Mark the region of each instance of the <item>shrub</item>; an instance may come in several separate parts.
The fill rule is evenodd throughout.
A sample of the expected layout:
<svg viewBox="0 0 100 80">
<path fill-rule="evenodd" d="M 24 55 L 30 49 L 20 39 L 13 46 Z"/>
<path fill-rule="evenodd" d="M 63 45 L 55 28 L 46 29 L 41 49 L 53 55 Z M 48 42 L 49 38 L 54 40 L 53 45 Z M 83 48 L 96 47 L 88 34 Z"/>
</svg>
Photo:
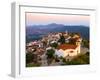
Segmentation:
<svg viewBox="0 0 100 80">
<path fill-rule="evenodd" d="M 33 61 L 34 55 L 31 53 L 27 53 L 26 56 L 26 63 L 34 62 Z"/>
</svg>

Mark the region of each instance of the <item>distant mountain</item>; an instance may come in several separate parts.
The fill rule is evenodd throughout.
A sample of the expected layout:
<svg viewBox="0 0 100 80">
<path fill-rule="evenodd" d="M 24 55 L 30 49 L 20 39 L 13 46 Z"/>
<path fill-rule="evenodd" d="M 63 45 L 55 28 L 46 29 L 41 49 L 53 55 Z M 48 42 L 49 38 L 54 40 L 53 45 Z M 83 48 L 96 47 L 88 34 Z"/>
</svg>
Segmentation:
<svg viewBox="0 0 100 80">
<path fill-rule="evenodd" d="M 89 27 L 87 26 L 80 25 L 76 26 L 75 24 L 75 26 L 67 25 L 52 23 L 51 24 L 43 25 L 38 25 L 26 26 L 26 39 L 30 41 L 32 40 L 39 39 L 44 35 L 50 32 L 65 32 L 67 30 L 69 32 L 73 32 L 80 33 L 83 39 L 84 38 L 89 39 Z"/>
</svg>

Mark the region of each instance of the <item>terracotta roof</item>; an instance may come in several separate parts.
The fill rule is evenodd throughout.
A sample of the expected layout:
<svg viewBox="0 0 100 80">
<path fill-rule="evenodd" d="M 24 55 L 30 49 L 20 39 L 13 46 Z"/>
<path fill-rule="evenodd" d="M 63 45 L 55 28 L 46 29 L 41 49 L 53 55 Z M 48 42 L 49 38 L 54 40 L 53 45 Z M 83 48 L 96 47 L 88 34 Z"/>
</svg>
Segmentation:
<svg viewBox="0 0 100 80">
<path fill-rule="evenodd" d="M 71 49 L 76 49 L 77 47 L 77 45 L 67 44 L 63 44 L 59 46 L 58 45 L 58 49 L 64 49 L 62 50 Z"/>
</svg>

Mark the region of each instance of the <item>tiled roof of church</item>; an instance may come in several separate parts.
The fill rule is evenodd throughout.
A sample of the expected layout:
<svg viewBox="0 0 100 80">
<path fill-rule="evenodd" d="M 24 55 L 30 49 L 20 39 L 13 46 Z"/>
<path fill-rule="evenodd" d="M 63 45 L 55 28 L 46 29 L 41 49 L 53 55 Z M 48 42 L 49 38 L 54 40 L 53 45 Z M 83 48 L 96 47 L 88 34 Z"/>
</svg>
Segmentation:
<svg viewBox="0 0 100 80">
<path fill-rule="evenodd" d="M 77 45 L 69 44 L 63 44 L 59 45 L 57 49 L 63 49 L 61 50 L 72 49 L 76 49 L 77 47 Z"/>
</svg>

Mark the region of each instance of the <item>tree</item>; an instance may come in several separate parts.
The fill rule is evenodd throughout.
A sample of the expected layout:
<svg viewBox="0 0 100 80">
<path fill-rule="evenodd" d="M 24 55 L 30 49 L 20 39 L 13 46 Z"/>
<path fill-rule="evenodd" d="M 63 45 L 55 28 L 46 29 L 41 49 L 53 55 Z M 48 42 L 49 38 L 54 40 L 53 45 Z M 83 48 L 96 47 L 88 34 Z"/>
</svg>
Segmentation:
<svg viewBox="0 0 100 80">
<path fill-rule="evenodd" d="M 34 56 L 34 54 L 30 53 L 26 53 L 26 63 L 28 63 L 33 62 Z"/>
<path fill-rule="evenodd" d="M 65 42 L 65 37 L 62 35 L 61 35 L 59 40 L 57 41 L 60 42 L 62 44 L 66 43 Z"/>
<path fill-rule="evenodd" d="M 51 47 L 57 48 L 58 44 L 57 43 L 53 43 L 52 42 Z"/>
<path fill-rule="evenodd" d="M 47 54 L 46 52 L 47 58 L 53 58 L 54 56 L 55 50 L 51 49 L 47 50 Z"/>
<path fill-rule="evenodd" d="M 85 64 L 89 64 L 90 63 L 89 59 L 89 55 L 88 54 L 90 53 L 85 53 L 87 54 L 83 54 L 79 55 L 70 61 L 64 61 L 66 60 L 62 61 L 66 64 L 63 65 L 76 65 Z"/>
<path fill-rule="evenodd" d="M 89 48 L 89 40 L 84 39 L 83 42 L 83 46 Z"/>
<path fill-rule="evenodd" d="M 48 65 L 50 65 L 54 58 L 54 53 L 56 52 L 52 49 L 48 50 L 47 50 L 46 56 L 47 54 L 47 61 Z"/>
</svg>

